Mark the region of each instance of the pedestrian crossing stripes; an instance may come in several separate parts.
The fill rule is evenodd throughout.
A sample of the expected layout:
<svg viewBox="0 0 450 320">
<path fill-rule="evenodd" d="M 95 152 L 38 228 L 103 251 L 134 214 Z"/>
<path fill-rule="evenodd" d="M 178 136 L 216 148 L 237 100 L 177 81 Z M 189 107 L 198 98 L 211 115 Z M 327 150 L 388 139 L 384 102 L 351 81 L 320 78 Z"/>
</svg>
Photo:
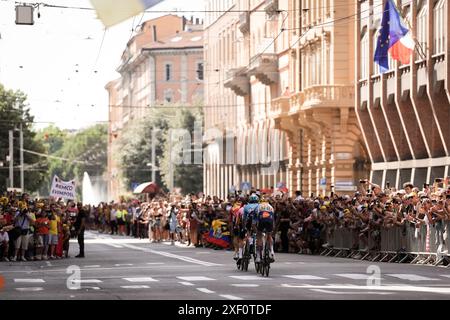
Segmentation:
<svg viewBox="0 0 450 320">
<path fill-rule="evenodd" d="M 346 278 L 356 280 L 365 280 L 370 279 L 368 278 L 373 276 L 369 274 L 350 273 L 344 273 L 346 274 L 335 274 L 335 276 L 343 277 Z"/>
<path fill-rule="evenodd" d="M 244 299 L 233 295 L 221 294 L 220 296 L 226 299 L 231 300 L 242 300 Z"/>
<path fill-rule="evenodd" d="M 81 283 L 79 284 L 86 283 L 102 283 L 102 280 L 96 279 L 75 279 L 71 281 L 75 283 Z"/>
<path fill-rule="evenodd" d="M 129 282 L 156 282 L 160 281 L 150 277 L 137 277 L 135 278 L 121 278 Z"/>
<path fill-rule="evenodd" d="M 229 276 L 232 278 L 240 280 L 254 281 L 265 280 L 271 280 L 271 278 L 267 278 L 255 275 L 247 275 L 243 276 Z"/>
<path fill-rule="evenodd" d="M 45 289 L 42 287 L 28 287 L 24 288 L 16 288 L 17 291 L 24 292 L 35 292 L 42 291 Z"/>
<path fill-rule="evenodd" d="M 42 279 L 14 279 L 14 282 L 17 283 L 44 283 L 46 282 Z"/>
<path fill-rule="evenodd" d="M 197 290 L 201 292 L 206 293 L 212 294 L 216 292 L 210 290 L 206 288 L 196 288 Z"/>
<path fill-rule="evenodd" d="M 248 287 L 250 288 L 255 287 L 259 287 L 259 285 L 257 284 L 253 284 L 243 283 L 241 284 L 231 284 L 231 286 L 236 287 Z"/>
<path fill-rule="evenodd" d="M 403 280 L 418 281 L 435 281 L 440 279 L 435 278 L 431 278 L 423 276 L 412 274 L 387 274 L 388 276 L 398 278 Z"/>
<path fill-rule="evenodd" d="M 320 277 L 312 275 L 286 275 L 282 277 L 285 277 L 290 278 L 298 280 L 327 280 L 327 278 Z"/>
<path fill-rule="evenodd" d="M 186 281 L 208 281 L 217 280 L 208 277 L 202 276 L 185 276 L 181 277 L 177 277 L 178 279 Z"/>
<path fill-rule="evenodd" d="M 81 283 L 80 289 L 98 291 L 111 288 L 111 285 L 126 290 L 144 290 L 169 285 L 173 288 L 185 286 L 185 290 L 191 290 L 208 294 L 214 294 L 224 299 L 231 300 L 241 300 L 242 298 L 218 289 L 214 291 L 205 284 L 214 281 L 222 281 L 222 288 L 231 288 L 248 289 L 247 294 L 265 286 L 269 290 L 277 289 L 282 290 L 292 290 L 296 289 L 308 290 L 328 295 L 349 295 L 356 294 L 379 295 L 387 295 L 398 294 L 402 292 L 416 292 L 450 295 L 450 284 L 448 280 L 450 275 L 444 274 L 430 276 L 408 273 L 394 273 L 384 274 L 385 281 L 378 285 L 367 285 L 364 280 L 369 276 L 364 273 L 337 273 L 324 277 L 308 274 L 274 275 L 268 278 L 253 274 L 229 275 L 210 277 L 198 275 L 190 276 L 175 276 L 171 277 L 159 276 L 148 277 L 144 276 L 91 279 L 72 280 L 72 283 Z M 10 289 L 24 294 L 49 290 L 43 284 L 49 282 L 54 285 L 54 281 L 49 279 L 18 278 L 10 280 L 19 287 Z M 150 287 L 149 283 L 155 283 L 154 287 Z M 349 279 L 342 283 L 342 278 Z M 196 285 L 202 283 L 201 288 Z M 393 279 L 398 280 L 393 283 Z M 335 281 L 339 279 L 341 282 Z"/>
</svg>

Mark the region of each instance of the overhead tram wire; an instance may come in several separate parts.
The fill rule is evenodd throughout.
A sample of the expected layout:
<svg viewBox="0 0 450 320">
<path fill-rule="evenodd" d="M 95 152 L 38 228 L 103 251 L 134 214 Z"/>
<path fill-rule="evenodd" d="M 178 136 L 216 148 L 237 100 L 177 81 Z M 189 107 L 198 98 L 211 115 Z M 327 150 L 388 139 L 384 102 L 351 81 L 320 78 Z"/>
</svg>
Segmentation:
<svg viewBox="0 0 450 320">
<path fill-rule="evenodd" d="M 226 13 L 230 12 L 232 13 L 255 12 L 265 12 L 265 9 L 247 10 L 238 10 L 234 9 L 226 10 L 176 10 L 178 9 L 170 10 L 154 10 L 148 9 L 143 12 L 148 13 Z M 40 5 L 44 7 L 62 9 L 82 10 L 91 11 L 95 11 L 95 9 L 91 7 L 69 6 L 57 5 L 45 3 L 44 2 L 36 3 L 19 2 L 15 1 L 16 4 L 33 5 Z M 314 11 L 329 8 L 353 7 L 355 4 L 342 4 L 338 5 L 313 7 L 315 8 L 291 9 L 279 10 L 279 12 L 283 11 L 288 12 L 296 12 L 302 10 Z"/>
</svg>

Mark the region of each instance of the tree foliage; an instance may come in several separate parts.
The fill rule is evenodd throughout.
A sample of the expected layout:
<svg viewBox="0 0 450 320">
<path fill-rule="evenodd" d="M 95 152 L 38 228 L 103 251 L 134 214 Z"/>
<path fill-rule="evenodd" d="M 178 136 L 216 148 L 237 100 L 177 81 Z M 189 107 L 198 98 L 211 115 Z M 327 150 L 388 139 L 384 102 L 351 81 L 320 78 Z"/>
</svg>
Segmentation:
<svg viewBox="0 0 450 320">
<path fill-rule="evenodd" d="M 29 192 L 35 192 L 44 180 L 48 165 L 47 160 L 27 151 L 38 153 L 44 152 L 45 148 L 43 144 L 35 140 L 35 133 L 32 129 L 32 125 L 34 118 L 30 115 L 28 106 L 26 102 L 27 97 L 23 92 L 19 91 L 7 90 L 0 83 L 0 162 L 4 165 L 0 167 L 0 191 L 4 191 L 8 187 L 7 182 L 9 179 L 9 163 L 5 160 L 9 153 L 9 130 L 14 130 L 14 187 L 20 187 L 20 135 L 19 130 L 22 123 L 25 153 L 24 151 L 24 176 L 25 190 Z"/>
<path fill-rule="evenodd" d="M 200 129 L 202 122 L 202 113 L 195 108 L 189 109 L 184 109 L 171 106 L 171 108 L 152 108 L 145 117 L 133 121 L 127 125 L 119 138 L 114 154 L 121 168 L 124 181 L 129 190 L 132 183 L 142 183 L 151 181 L 151 166 L 147 166 L 148 163 L 152 163 L 152 131 L 157 129 L 155 149 L 156 157 L 156 183 L 167 191 L 170 184 L 170 168 L 172 168 L 174 183 L 174 187 L 181 188 L 182 193 L 196 192 L 201 191 L 203 187 L 203 170 L 201 164 L 194 164 L 192 157 L 190 163 L 185 163 L 169 166 L 169 133 L 171 129 L 181 130 L 184 129 L 193 137 L 194 125 L 196 121 L 200 124 Z M 172 142 L 172 152 L 176 153 L 177 147 L 180 147 L 181 142 Z"/>
<path fill-rule="evenodd" d="M 81 195 L 81 188 L 84 172 L 86 172 L 91 176 L 101 176 L 105 173 L 107 166 L 107 134 L 108 130 L 106 124 L 97 124 L 97 125 L 81 130 L 75 133 L 71 133 L 52 126 L 44 129 L 38 133 L 37 139 L 42 139 L 46 148 L 47 154 L 51 156 L 49 159 L 49 169 L 45 181 L 40 191 L 43 195 L 48 195 L 50 190 L 51 182 L 54 175 L 58 175 L 62 180 L 70 180 L 75 179 L 77 182 L 77 194 Z"/>
</svg>

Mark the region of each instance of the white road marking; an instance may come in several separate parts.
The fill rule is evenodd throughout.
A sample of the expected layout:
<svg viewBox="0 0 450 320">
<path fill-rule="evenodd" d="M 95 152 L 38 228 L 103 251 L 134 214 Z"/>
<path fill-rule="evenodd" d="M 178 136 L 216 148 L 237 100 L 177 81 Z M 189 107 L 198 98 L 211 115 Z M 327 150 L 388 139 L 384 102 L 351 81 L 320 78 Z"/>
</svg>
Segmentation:
<svg viewBox="0 0 450 320">
<path fill-rule="evenodd" d="M 188 281 L 208 281 L 217 280 L 208 277 L 200 276 L 186 276 L 182 277 L 177 277 L 178 279 Z"/>
<path fill-rule="evenodd" d="M 231 286 L 238 287 L 259 287 L 259 285 L 257 284 L 248 284 L 242 283 L 244 284 L 231 284 Z"/>
<path fill-rule="evenodd" d="M 393 285 L 369 286 L 361 285 L 363 286 L 353 285 L 328 285 L 324 286 L 310 285 L 298 285 L 282 284 L 281 287 L 289 288 L 312 289 L 343 289 L 352 290 L 375 291 L 387 291 L 410 292 L 438 293 L 441 294 L 450 294 L 450 288 L 440 287 L 425 287 L 405 285 Z"/>
<path fill-rule="evenodd" d="M 123 266 L 133 266 L 133 264 L 115 264 L 114 266 L 118 267 Z"/>
<path fill-rule="evenodd" d="M 228 295 L 220 295 L 221 297 L 231 300 L 243 300 L 243 298 L 237 297 L 238 296 Z"/>
<path fill-rule="evenodd" d="M 283 277 L 285 277 L 300 280 L 327 280 L 326 278 L 310 275 L 283 275 Z"/>
<path fill-rule="evenodd" d="M 155 262 L 151 263 L 145 263 L 148 265 L 162 265 L 165 263 L 159 262 Z"/>
<path fill-rule="evenodd" d="M 431 278 L 413 274 L 386 274 L 389 276 L 405 280 L 416 281 L 431 281 L 440 280 L 436 278 Z"/>
<path fill-rule="evenodd" d="M 102 288 L 98 287 L 83 287 L 80 289 L 88 289 L 99 290 Z"/>
<path fill-rule="evenodd" d="M 137 277 L 133 278 L 122 278 L 125 280 L 131 282 L 158 282 L 159 280 L 154 279 L 150 277 Z"/>
<path fill-rule="evenodd" d="M 211 294 L 216 292 L 210 290 L 206 288 L 195 288 L 199 291 L 205 293 L 209 293 Z"/>
<path fill-rule="evenodd" d="M 14 282 L 17 283 L 44 283 L 46 282 L 42 279 L 14 279 Z"/>
<path fill-rule="evenodd" d="M 75 279 L 73 280 L 72 281 L 72 282 L 77 283 L 102 283 L 102 281 L 97 279 Z"/>
<path fill-rule="evenodd" d="M 272 280 L 269 278 L 265 278 L 260 276 L 252 275 L 246 275 L 242 276 L 230 276 L 228 277 L 240 280 L 256 281 L 261 280 Z"/>
<path fill-rule="evenodd" d="M 367 274 L 360 274 L 354 273 L 350 273 L 348 274 L 336 274 L 334 275 L 338 276 L 355 280 L 365 280 L 369 279 L 370 276 L 371 278 L 371 275 Z"/>
<path fill-rule="evenodd" d="M 181 284 L 187 286 L 194 286 L 194 284 L 189 282 L 178 282 Z"/>
<path fill-rule="evenodd" d="M 161 255 L 167 257 L 176 259 L 188 262 L 205 266 L 219 266 L 222 264 L 219 264 L 203 261 L 189 257 L 185 256 L 183 256 L 171 253 L 162 251 L 158 251 L 141 247 L 133 245 L 127 244 L 123 244 L 125 247 L 133 249 L 151 253 Z"/>
<path fill-rule="evenodd" d="M 98 268 L 102 266 L 99 265 L 87 265 L 89 266 L 84 266 L 84 268 Z"/>
<path fill-rule="evenodd" d="M 343 295 L 347 294 L 349 295 L 353 295 L 356 293 L 352 292 L 334 291 L 325 290 L 321 289 L 311 289 L 312 291 L 324 293 L 331 294 L 336 294 Z M 392 292 L 361 292 L 359 293 L 369 294 L 388 295 L 390 295 L 394 293 Z"/>
<path fill-rule="evenodd" d="M 123 246 L 111 243 L 104 242 L 103 244 L 111 246 L 115 248 L 125 248 Z"/>
<path fill-rule="evenodd" d="M 27 288 L 16 288 L 17 291 L 26 292 L 33 292 L 42 291 L 45 289 L 41 287 L 29 287 Z"/>
<path fill-rule="evenodd" d="M 128 289 L 146 289 L 150 288 L 149 286 L 145 285 L 132 285 L 128 286 L 121 286 L 121 288 Z"/>
<path fill-rule="evenodd" d="M 450 275 L 440 275 L 441 277 L 445 277 L 450 278 Z"/>
</svg>

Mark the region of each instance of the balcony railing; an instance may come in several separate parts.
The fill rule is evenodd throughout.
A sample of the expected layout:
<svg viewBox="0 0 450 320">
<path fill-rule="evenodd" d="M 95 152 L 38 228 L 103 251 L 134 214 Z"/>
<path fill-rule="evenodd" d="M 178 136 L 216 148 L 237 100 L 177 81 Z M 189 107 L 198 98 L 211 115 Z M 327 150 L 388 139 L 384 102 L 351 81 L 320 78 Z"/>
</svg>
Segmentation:
<svg viewBox="0 0 450 320">
<path fill-rule="evenodd" d="M 241 96 L 245 96 L 249 94 L 250 89 L 250 85 L 248 76 L 246 72 L 246 69 L 241 67 L 242 68 L 237 68 L 231 69 L 226 72 L 226 79 L 224 82 L 224 87 L 231 89 L 236 95 Z"/>
<path fill-rule="evenodd" d="M 331 107 L 350 106 L 354 104 L 354 87 L 345 85 L 315 85 L 304 89 L 304 102 L 301 109 L 306 109 L 314 107 Z"/>
<path fill-rule="evenodd" d="M 272 100 L 270 105 L 269 116 L 272 118 L 277 118 L 281 117 L 285 115 L 289 112 L 290 104 L 290 96 L 281 96 Z"/>
</svg>

